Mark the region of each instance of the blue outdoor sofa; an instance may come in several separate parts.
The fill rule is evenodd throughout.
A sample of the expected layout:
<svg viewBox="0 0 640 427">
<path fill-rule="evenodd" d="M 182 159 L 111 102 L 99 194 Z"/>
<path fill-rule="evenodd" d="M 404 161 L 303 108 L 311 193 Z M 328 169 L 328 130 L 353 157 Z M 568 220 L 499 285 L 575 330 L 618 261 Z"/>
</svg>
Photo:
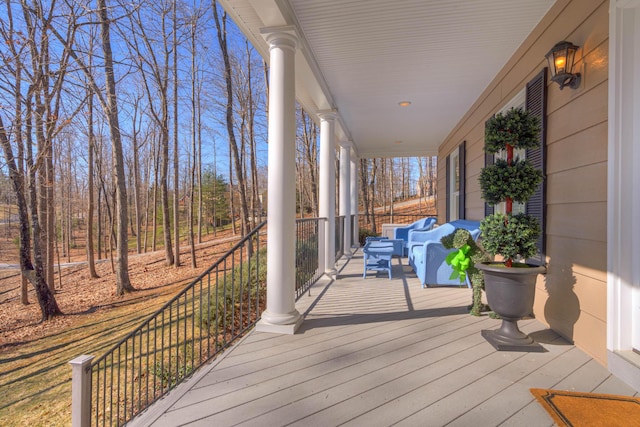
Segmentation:
<svg viewBox="0 0 640 427">
<path fill-rule="evenodd" d="M 427 217 L 416 221 L 411 224 L 407 226 L 402 227 L 398 227 L 394 229 L 394 239 L 403 241 L 404 253 L 407 253 L 409 234 L 411 231 L 420 230 L 426 231 L 431 229 L 436 222 L 438 218 L 431 217 Z"/>
<path fill-rule="evenodd" d="M 427 231 L 412 231 L 409 233 L 408 246 L 408 252 L 409 264 L 413 269 L 420 280 L 421 284 L 423 288 L 429 285 L 460 285 L 459 279 L 449 279 L 452 272 L 451 267 L 444 261 L 447 256 L 454 249 L 445 249 L 441 244 L 440 239 L 445 236 L 454 232 L 456 228 L 461 228 L 469 230 L 473 239 L 476 241 L 480 234 L 479 221 L 461 220 L 456 220 Z M 468 282 L 466 286 L 471 286 Z"/>
</svg>

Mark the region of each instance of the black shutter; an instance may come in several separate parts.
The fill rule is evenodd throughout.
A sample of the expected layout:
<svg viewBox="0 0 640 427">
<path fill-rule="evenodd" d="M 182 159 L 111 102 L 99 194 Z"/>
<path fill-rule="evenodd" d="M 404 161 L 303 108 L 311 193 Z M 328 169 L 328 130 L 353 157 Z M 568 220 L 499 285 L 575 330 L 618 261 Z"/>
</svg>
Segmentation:
<svg viewBox="0 0 640 427">
<path fill-rule="evenodd" d="M 539 118 L 541 123 L 540 142 L 540 147 L 533 149 L 528 149 L 526 153 L 526 158 L 530 161 L 533 166 L 542 170 L 545 181 L 546 179 L 546 75 L 547 69 L 546 67 L 528 83 L 526 87 L 526 109 L 531 113 Z M 542 265 L 546 264 L 545 247 L 546 188 L 544 180 L 534 194 L 528 201 L 526 205 L 526 213 L 535 217 L 540 223 L 543 232 L 538 240 L 537 245 L 538 253 L 532 258 L 527 260 L 527 262 L 538 265 Z"/>
<path fill-rule="evenodd" d="M 445 162 L 446 168 L 446 203 L 445 201 L 446 207 L 446 221 L 444 222 L 450 222 L 450 196 L 451 192 L 450 173 L 450 155 L 448 155 Z"/>
<path fill-rule="evenodd" d="M 484 165 L 485 167 L 494 164 L 494 154 L 488 153 L 485 150 L 485 161 Z M 490 203 L 485 202 L 484 211 L 484 215 L 487 216 L 492 215 L 494 212 L 494 205 L 488 204 Z M 489 120 L 488 119 L 486 123 L 485 121 L 485 130 L 486 128 L 486 124 L 487 124 Z"/>
<path fill-rule="evenodd" d="M 458 152 L 459 166 L 459 189 L 458 212 L 458 219 L 465 219 L 466 217 L 465 203 L 466 189 L 466 147 L 466 141 L 463 141 L 459 146 Z"/>
</svg>

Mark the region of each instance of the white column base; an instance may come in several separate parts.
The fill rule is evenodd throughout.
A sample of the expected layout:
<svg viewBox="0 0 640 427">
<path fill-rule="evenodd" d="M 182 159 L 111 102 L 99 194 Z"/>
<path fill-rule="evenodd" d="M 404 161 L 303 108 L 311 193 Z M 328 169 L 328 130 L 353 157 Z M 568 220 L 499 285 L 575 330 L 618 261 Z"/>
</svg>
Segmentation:
<svg viewBox="0 0 640 427">
<path fill-rule="evenodd" d="M 324 274 L 330 279 L 334 281 L 337 277 L 338 270 L 335 268 L 331 268 L 333 269 L 327 269 Z"/>
<path fill-rule="evenodd" d="M 616 375 L 616 376 L 635 389 L 640 392 L 640 356 L 632 351 L 614 352 L 608 350 L 608 362 L 607 366 L 608 370 Z"/>
<path fill-rule="evenodd" d="M 274 316 L 270 316 L 267 312 L 263 312 L 261 320 L 256 325 L 256 331 L 261 332 L 275 333 L 293 335 L 299 328 L 302 324 L 304 319 L 296 309 L 294 312 L 290 313 L 286 316 L 278 315 Z"/>
</svg>

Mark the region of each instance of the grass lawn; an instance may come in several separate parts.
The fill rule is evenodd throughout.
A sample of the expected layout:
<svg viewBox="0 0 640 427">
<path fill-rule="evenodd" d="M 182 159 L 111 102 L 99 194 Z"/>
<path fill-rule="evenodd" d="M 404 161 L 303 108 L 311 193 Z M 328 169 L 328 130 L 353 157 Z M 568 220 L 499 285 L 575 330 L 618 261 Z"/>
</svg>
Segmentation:
<svg viewBox="0 0 640 427">
<path fill-rule="evenodd" d="M 90 315 L 73 315 L 59 320 L 65 323 L 64 328 L 58 332 L 47 336 L 30 339 L 26 342 L 8 346 L 0 354 L 0 364 L 2 368 L 0 376 L 0 426 L 57 426 L 70 425 L 71 407 L 71 370 L 68 362 L 79 355 L 86 354 L 99 356 L 156 310 L 159 306 L 170 298 L 188 282 L 169 285 L 160 290 L 136 292 L 106 309 L 101 309 Z"/>
<path fill-rule="evenodd" d="M 15 272 L 2 272 L 0 291 L 0 426 L 70 426 L 71 408 L 71 369 L 69 361 L 83 354 L 100 356 L 136 327 L 229 249 L 237 238 L 204 244 L 197 250 L 198 269 L 190 268 L 190 257 L 188 253 L 181 254 L 183 267 L 177 268 L 164 266 L 164 252 L 130 257 L 130 275 L 132 283 L 139 290 L 123 297 L 114 296 L 115 281 L 108 262 L 96 265 L 101 279 L 88 279 L 85 267 L 73 267 L 63 271 L 63 287 L 56 290 L 56 297 L 61 308 L 66 315 L 44 323 L 38 323 L 39 311 L 34 293 L 29 292 L 30 306 L 21 306 L 18 295 L 19 279 Z"/>
</svg>

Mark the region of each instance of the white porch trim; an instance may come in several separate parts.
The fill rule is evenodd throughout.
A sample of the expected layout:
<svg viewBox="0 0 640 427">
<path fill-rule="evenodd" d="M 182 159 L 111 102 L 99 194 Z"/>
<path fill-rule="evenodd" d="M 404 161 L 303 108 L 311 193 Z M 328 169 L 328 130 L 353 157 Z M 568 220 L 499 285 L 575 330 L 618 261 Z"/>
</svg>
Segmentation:
<svg viewBox="0 0 640 427">
<path fill-rule="evenodd" d="M 640 171 L 637 166 L 640 162 L 640 124 L 636 121 L 640 110 L 640 0 L 610 0 L 609 74 L 608 218 L 607 335 L 608 369 L 640 391 L 640 356 L 632 352 L 633 347 L 640 348 L 640 268 L 638 258 L 640 250 Z"/>
</svg>

